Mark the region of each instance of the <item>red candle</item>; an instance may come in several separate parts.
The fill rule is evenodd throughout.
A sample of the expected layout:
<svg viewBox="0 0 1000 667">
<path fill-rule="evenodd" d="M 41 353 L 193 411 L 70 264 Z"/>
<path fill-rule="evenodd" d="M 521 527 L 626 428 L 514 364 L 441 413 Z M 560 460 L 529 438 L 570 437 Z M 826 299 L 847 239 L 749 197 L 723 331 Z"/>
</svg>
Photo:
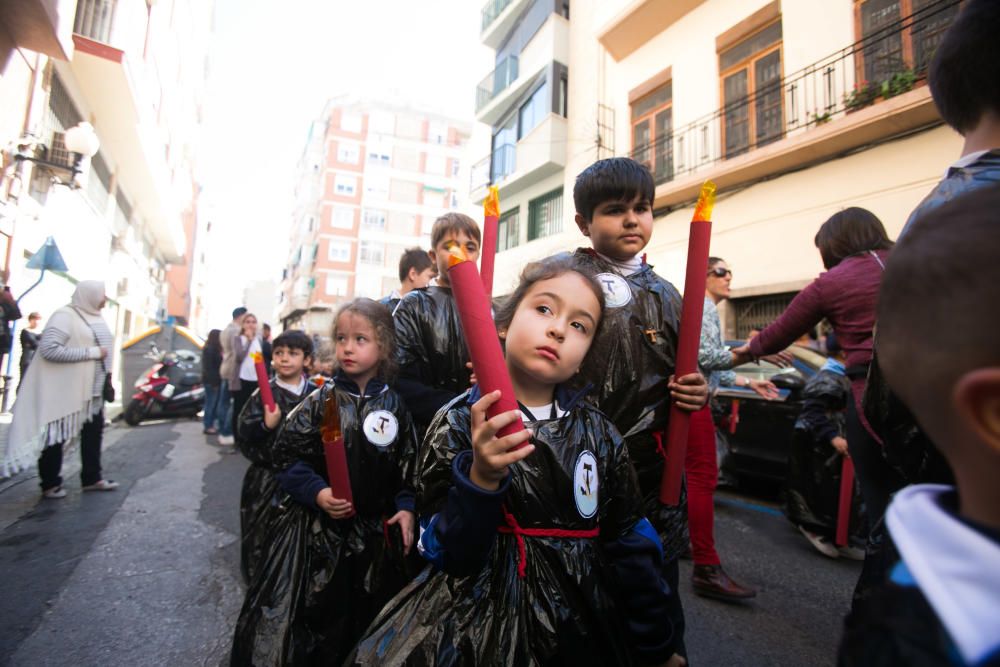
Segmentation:
<svg viewBox="0 0 1000 667">
<path fill-rule="evenodd" d="M 490 186 L 488 195 L 483 203 L 484 214 L 483 235 L 483 242 L 480 250 L 481 266 L 481 277 L 487 299 L 492 298 L 492 292 L 498 232 L 499 208 L 498 186 Z"/>
<path fill-rule="evenodd" d="M 263 404 L 268 411 L 273 411 L 276 406 L 270 384 L 262 353 L 258 352 L 251 353 L 254 363 L 261 400 Z"/>
<path fill-rule="evenodd" d="M 331 492 L 336 499 L 344 499 L 353 504 L 353 496 L 344 440 L 342 434 L 338 407 L 332 391 L 325 403 L 323 421 L 321 427 L 321 435 Z M 357 513 L 353 507 L 351 511 L 345 518 L 353 516 Z"/>
<path fill-rule="evenodd" d="M 842 468 L 840 485 L 835 544 L 841 547 L 847 545 L 850 519 L 850 514 L 854 485 L 854 467 L 850 457 L 844 456 L 842 462 Z"/>
<path fill-rule="evenodd" d="M 490 303 L 474 262 L 466 260 L 456 244 L 451 249 L 450 265 L 448 271 L 451 285 L 477 382 L 483 395 L 498 389 L 502 392 L 500 399 L 487 410 L 487 416 L 491 418 L 500 413 L 518 409 L 516 397 L 506 367 L 503 354 L 490 309 Z M 500 438 L 524 429 L 523 421 L 517 420 L 499 431 L 496 437 Z M 522 442 L 516 449 L 526 445 Z"/>
<path fill-rule="evenodd" d="M 698 371 L 697 359 L 703 313 L 711 231 L 711 217 L 716 187 L 712 181 L 706 181 L 702 187 L 691 223 L 682 310 L 679 328 L 675 374 L 676 378 Z M 667 440 L 667 453 L 660 490 L 660 502 L 666 505 L 677 505 L 679 501 L 689 428 L 690 413 L 680 409 L 672 402 L 670 413 Z"/>
</svg>

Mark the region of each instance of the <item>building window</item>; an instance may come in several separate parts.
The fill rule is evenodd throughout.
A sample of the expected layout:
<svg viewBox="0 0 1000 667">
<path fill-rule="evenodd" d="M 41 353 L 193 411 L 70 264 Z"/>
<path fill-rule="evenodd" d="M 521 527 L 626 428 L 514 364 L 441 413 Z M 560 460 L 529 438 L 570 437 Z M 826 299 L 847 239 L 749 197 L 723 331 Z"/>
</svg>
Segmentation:
<svg viewBox="0 0 1000 667">
<path fill-rule="evenodd" d="M 780 19 L 719 53 L 723 103 L 723 135 L 724 157 L 729 158 L 744 153 L 753 147 L 760 147 L 781 138 L 783 133 L 782 87 L 781 83 L 782 71 L 781 49 L 782 43 L 782 24 Z"/>
<path fill-rule="evenodd" d="M 446 123 L 435 121 L 430 121 L 428 127 L 428 143 L 443 145 L 447 142 L 448 128 Z"/>
<path fill-rule="evenodd" d="M 500 182 L 508 175 L 514 172 L 516 163 L 517 117 L 513 115 L 503 125 L 497 128 L 492 138 L 492 148 L 490 166 L 490 183 L 494 184 Z"/>
<path fill-rule="evenodd" d="M 855 0 L 856 25 L 859 39 L 865 43 L 858 55 L 858 80 L 876 84 L 891 80 L 895 75 L 912 71 L 921 73 L 925 71 L 933 54 L 943 35 L 959 11 L 959 5 L 943 6 L 942 0 Z M 899 30 L 897 25 L 903 18 L 913 15 L 913 21 L 905 29 Z"/>
<path fill-rule="evenodd" d="M 335 194 L 342 196 L 348 196 L 352 197 L 355 195 L 357 186 L 357 181 L 356 177 L 344 175 L 345 174 L 337 174 L 335 178 Z"/>
<path fill-rule="evenodd" d="M 367 157 L 367 162 L 369 165 L 380 166 L 389 166 L 391 163 L 391 151 L 387 146 L 383 147 L 375 146 L 368 150 Z"/>
<path fill-rule="evenodd" d="M 652 173 L 657 184 L 671 180 L 674 172 L 672 122 L 672 82 L 668 82 L 632 103 L 631 114 L 633 149 L 633 158 L 647 167 Z"/>
<path fill-rule="evenodd" d="M 564 72 L 560 75 L 559 84 L 559 92 L 557 112 L 563 117 L 568 117 L 568 74 Z"/>
<path fill-rule="evenodd" d="M 505 212 L 499 218 L 498 225 L 497 246 L 496 251 L 499 252 L 506 250 L 518 245 L 519 239 L 519 208 L 515 208 Z"/>
<path fill-rule="evenodd" d="M 548 84 L 544 83 L 536 89 L 528 99 L 519 109 L 518 116 L 519 120 L 517 138 L 521 139 L 542 122 L 549 112 L 551 104 Z"/>
<path fill-rule="evenodd" d="M 363 118 L 361 114 L 347 111 L 342 111 L 340 121 L 340 129 L 347 132 L 356 133 L 361 133 L 363 125 Z"/>
<path fill-rule="evenodd" d="M 338 241 L 332 240 L 329 242 L 328 253 L 328 257 L 330 261 L 337 262 L 349 262 L 351 258 L 351 242 L 347 241 Z"/>
<path fill-rule="evenodd" d="M 349 274 L 328 273 L 326 277 L 326 293 L 331 296 L 347 296 L 349 285 Z"/>
<path fill-rule="evenodd" d="M 332 227 L 340 229 L 353 229 L 354 223 L 354 209 L 349 207 L 335 206 L 332 211 L 331 222 Z"/>
<path fill-rule="evenodd" d="M 381 111 L 374 111 L 370 116 L 370 131 L 378 134 L 387 135 L 393 135 L 395 131 L 395 118 L 392 113 Z"/>
<path fill-rule="evenodd" d="M 563 196 L 562 187 L 529 202 L 529 216 L 528 241 L 558 233 L 562 230 Z"/>
<path fill-rule="evenodd" d="M 360 156 L 360 150 L 358 144 L 350 143 L 338 142 L 337 153 L 338 161 L 347 164 L 357 164 Z"/>
<path fill-rule="evenodd" d="M 452 158 L 451 161 L 451 173 L 450 171 L 452 177 L 456 177 L 459 175 L 460 167 L 460 160 L 456 158 Z"/>
<path fill-rule="evenodd" d="M 386 225 L 386 212 L 382 210 L 368 209 L 364 209 L 362 213 L 362 227 L 371 230 L 383 230 Z"/>
<path fill-rule="evenodd" d="M 359 247 L 359 263 L 375 265 L 382 265 L 384 254 L 384 244 L 371 241 L 361 241 Z"/>
<path fill-rule="evenodd" d="M 390 184 L 390 179 L 388 175 L 384 174 L 368 174 L 365 179 L 365 193 L 367 198 L 385 201 L 389 198 Z"/>
<path fill-rule="evenodd" d="M 425 161 L 425 173 L 436 175 L 445 175 L 446 171 L 446 158 L 442 155 L 427 153 Z"/>
</svg>

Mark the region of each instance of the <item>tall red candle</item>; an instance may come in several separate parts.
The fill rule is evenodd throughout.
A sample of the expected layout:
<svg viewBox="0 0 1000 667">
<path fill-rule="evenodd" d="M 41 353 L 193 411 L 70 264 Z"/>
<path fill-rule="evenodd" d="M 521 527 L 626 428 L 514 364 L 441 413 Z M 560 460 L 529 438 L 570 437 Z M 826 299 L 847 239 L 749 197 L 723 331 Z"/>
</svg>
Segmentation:
<svg viewBox="0 0 1000 667">
<path fill-rule="evenodd" d="M 490 186 L 488 195 L 483 203 L 484 217 L 482 244 L 480 251 L 481 274 L 482 282 L 487 299 L 492 298 L 492 292 L 498 232 L 499 208 L 498 186 Z"/>
<path fill-rule="evenodd" d="M 850 457 L 844 456 L 842 462 L 842 468 L 840 484 L 838 510 L 835 541 L 836 546 L 846 546 L 848 542 L 849 527 L 854 485 L 854 466 Z"/>
<path fill-rule="evenodd" d="M 261 400 L 263 404 L 268 411 L 273 411 L 276 406 L 270 384 L 262 353 L 255 352 L 250 354 L 253 359 Z"/>
<path fill-rule="evenodd" d="M 331 491 L 335 498 L 344 499 L 353 504 L 353 495 L 338 407 L 332 391 L 325 402 L 321 433 L 324 454 Z M 353 516 L 357 513 L 353 507 L 351 511 L 345 518 Z"/>
<path fill-rule="evenodd" d="M 483 396 L 499 388 L 501 392 L 501 398 L 487 410 L 487 416 L 491 418 L 500 413 L 518 409 L 517 401 L 505 363 L 503 354 L 491 314 L 489 301 L 474 262 L 468 261 L 456 253 L 462 252 L 456 245 L 452 250 L 448 274 L 476 378 Z M 497 432 L 498 438 L 523 430 L 524 424 L 518 420 Z"/>
<path fill-rule="evenodd" d="M 716 187 L 712 181 L 706 181 L 702 187 L 691 223 L 682 310 L 679 328 L 675 374 L 676 378 L 698 371 L 697 359 L 700 340 L 711 233 L 711 217 Z M 672 402 L 667 435 L 667 454 L 660 489 L 660 502 L 666 505 L 677 505 L 679 501 L 689 428 L 690 413 L 680 409 Z"/>
</svg>

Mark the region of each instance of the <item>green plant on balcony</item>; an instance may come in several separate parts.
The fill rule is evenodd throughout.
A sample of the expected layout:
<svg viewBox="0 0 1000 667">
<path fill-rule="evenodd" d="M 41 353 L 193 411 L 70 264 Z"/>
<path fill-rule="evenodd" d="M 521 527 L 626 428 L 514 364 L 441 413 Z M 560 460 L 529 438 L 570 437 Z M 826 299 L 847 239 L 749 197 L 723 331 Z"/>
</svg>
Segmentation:
<svg viewBox="0 0 1000 667">
<path fill-rule="evenodd" d="M 822 125 L 827 123 L 832 120 L 832 112 L 828 111 L 821 113 L 817 111 L 813 111 L 811 115 L 812 121 L 815 125 Z"/>
<path fill-rule="evenodd" d="M 865 81 L 856 84 L 853 91 L 844 95 L 844 103 L 845 109 L 849 112 L 857 110 L 870 105 L 877 99 L 881 91 L 881 86 L 877 84 L 873 84 Z"/>
<path fill-rule="evenodd" d="M 888 80 L 882 82 L 881 87 L 881 95 L 885 100 L 908 91 L 914 87 L 918 77 L 914 70 L 908 69 L 894 73 Z"/>
</svg>

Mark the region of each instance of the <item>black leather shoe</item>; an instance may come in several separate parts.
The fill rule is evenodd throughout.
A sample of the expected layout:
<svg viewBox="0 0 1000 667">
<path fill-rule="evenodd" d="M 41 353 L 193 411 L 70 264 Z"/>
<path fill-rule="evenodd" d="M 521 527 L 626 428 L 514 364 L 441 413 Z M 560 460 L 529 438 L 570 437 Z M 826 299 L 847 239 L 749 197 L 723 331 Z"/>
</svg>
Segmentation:
<svg viewBox="0 0 1000 667">
<path fill-rule="evenodd" d="M 756 596 L 756 590 L 742 585 L 731 579 L 725 572 L 720 565 L 695 565 L 692 576 L 692 585 L 695 593 L 701 596 L 714 598 L 725 601 L 735 601 L 748 599 Z"/>
</svg>

